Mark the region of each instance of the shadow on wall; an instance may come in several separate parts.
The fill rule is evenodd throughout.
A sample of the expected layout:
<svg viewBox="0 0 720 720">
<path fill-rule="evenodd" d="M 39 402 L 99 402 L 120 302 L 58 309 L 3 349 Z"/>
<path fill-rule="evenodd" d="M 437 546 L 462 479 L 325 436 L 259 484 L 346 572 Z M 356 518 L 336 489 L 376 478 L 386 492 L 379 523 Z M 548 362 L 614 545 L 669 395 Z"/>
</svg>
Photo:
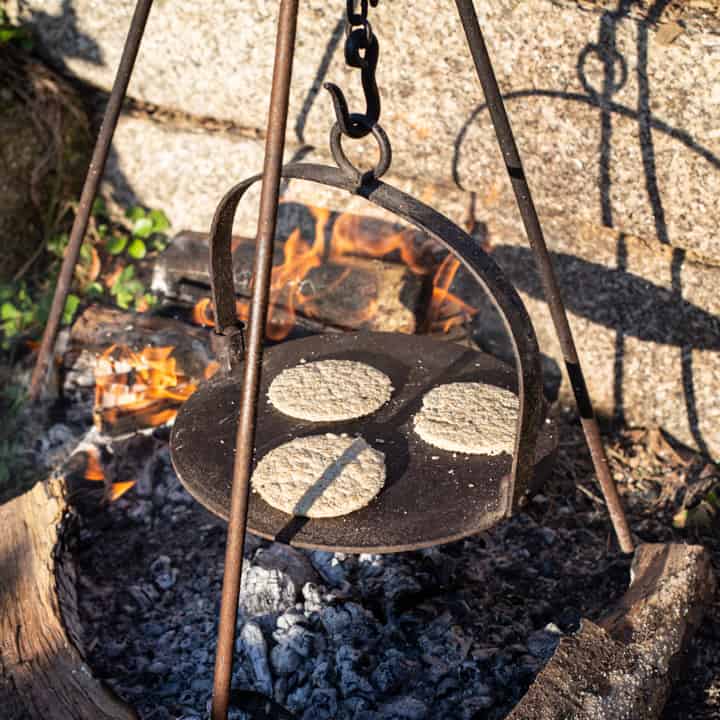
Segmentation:
<svg viewBox="0 0 720 720">
<path fill-rule="evenodd" d="M 615 417 L 622 422 L 624 418 L 623 379 L 626 336 L 679 346 L 682 360 L 682 382 L 689 425 L 698 449 L 708 455 L 708 448 L 700 430 L 693 376 L 692 349 L 720 350 L 720 319 L 684 301 L 682 295 L 682 268 L 685 258 L 684 250 L 673 248 L 671 265 L 672 293 L 627 272 L 627 250 L 625 238 L 621 234 L 617 247 L 617 271 L 566 255 L 554 255 L 561 284 L 568 285 L 563 277 L 573 277 L 573 293 L 564 297 L 569 310 L 616 331 L 614 382 Z M 601 197 L 601 215 L 604 226 L 614 227 L 611 193 L 611 173 L 613 116 L 622 116 L 636 120 L 642 157 L 645 189 L 654 220 L 656 237 L 664 244 L 670 244 L 663 203 L 657 180 L 653 132 L 661 132 L 682 143 L 689 151 L 702 157 L 714 171 L 720 169 L 720 160 L 685 131 L 671 126 L 652 115 L 650 80 L 648 74 L 648 30 L 660 19 L 671 0 L 658 0 L 650 7 L 645 20 L 637 21 L 636 74 L 638 89 L 637 107 L 632 108 L 613 101 L 613 96 L 623 88 L 629 78 L 629 63 L 617 48 L 617 29 L 637 3 L 633 0 L 618 0 L 617 7 L 600 16 L 597 43 L 587 43 L 577 58 L 577 71 L 584 93 L 572 93 L 551 89 L 516 90 L 503 96 L 507 102 L 532 97 L 544 97 L 556 100 L 582 103 L 599 109 L 601 138 L 598 150 L 598 181 Z M 506 269 L 519 288 L 536 297 L 541 297 L 540 285 L 534 273 L 529 273 L 530 250 L 497 248 L 494 254 L 500 265 Z M 477 107 L 463 125 L 456 139 L 452 174 L 457 185 L 462 188 L 458 167 L 463 143 L 470 127 L 488 107 L 484 104 Z M 595 87 L 585 72 L 591 59 L 599 63 L 603 71 L 602 87 Z"/>
<path fill-rule="evenodd" d="M 78 18 L 72 0 L 62 0 L 61 12 L 56 15 L 34 9 L 26 2 L 22 0 L 18 3 L 23 16 L 31 26 L 42 26 L 53 43 L 60 43 L 60 39 L 64 36 L 72 37 L 72 43 L 63 43 L 63 47 L 73 47 L 75 52 L 65 52 L 66 57 L 80 59 L 98 66 L 106 65 L 102 50 L 95 40 L 90 36 L 82 32 L 78 26 Z M 71 74 L 63 61 L 54 58 L 52 64 L 66 74 Z M 38 49 L 42 52 L 42 46 Z"/>
</svg>

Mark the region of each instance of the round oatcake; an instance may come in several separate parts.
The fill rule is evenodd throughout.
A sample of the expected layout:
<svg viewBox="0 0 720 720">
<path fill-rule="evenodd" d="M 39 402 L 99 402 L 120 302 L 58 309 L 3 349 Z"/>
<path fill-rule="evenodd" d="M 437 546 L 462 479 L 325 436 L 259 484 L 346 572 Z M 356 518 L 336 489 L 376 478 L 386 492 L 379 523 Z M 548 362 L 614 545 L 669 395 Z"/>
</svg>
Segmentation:
<svg viewBox="0 0 720 720">
<path fill-rule="evenodd" d="M 268 396 L 272 405 L 285 415 L 304 420 L 323 422 L 349 420 L 365 416 L 374 412 L 390 399 L 393 388 L 390 379 L 383 373 L 375 368 L 360 362 L 344 360 L 322 360 L 299 365 L 283 371 L 273 380 L 269 388 Z"/>
<path fill-rule="evenodd" d="M 512 454 L 515 440 L 517 416 L 519 405 L 518 397 L 512 392 L 496 386 L 480 383 L 467 382 L 446 384 L 435 388 L 424 396 L 421 410 L 414 418 L 415 432 L 427 443 L 445 450 L 470 454 L 497 455 L 503 453 Z"/>
<path fill-rule="evenodd" d="M 257 465 L 251 480 L 252 486 L 268 504 L 290 515 L 313 518 L 323 518 L 341 516 L 363 508 L 379 493 L 385 482 L 385 459 L 383 454 L 370 447 L 363 438 L 326 434 L 297 438 L 277 447 L 264 456 Z"/>
</svg>

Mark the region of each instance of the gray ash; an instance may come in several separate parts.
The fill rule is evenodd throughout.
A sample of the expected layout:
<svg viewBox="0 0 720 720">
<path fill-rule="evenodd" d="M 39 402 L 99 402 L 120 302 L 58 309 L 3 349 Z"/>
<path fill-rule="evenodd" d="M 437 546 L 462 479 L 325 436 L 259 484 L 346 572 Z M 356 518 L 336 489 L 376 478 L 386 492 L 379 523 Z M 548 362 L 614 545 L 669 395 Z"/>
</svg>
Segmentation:
<svg viewBox="0 0 720 720">
<path fill-rule="evenodd" d="M 626 589 L 629 564 L 607 553 L 605 518 L 598 513 L 576 513 L 573 505 L 538 496 L 529 510 L 485 534 L 442 547 L 393 555 L 351 555 L 301 551 L 248 538 L 233 686 L 269 695 L 304 720 L 385 720 L 502 718 L 519 699 L 552 654 L 562 634 L 575 630 L 581 616 L 594 618 Z M 90 666 L 147 719 L 204 718 L 211 688 L 226 527 L 194 502 L 177 482 L 165 447 L 156 456 L 152 487 L 145 483 L 104 509 L 86 515 L 77 538 L 80 616 Z"/>
</svg>

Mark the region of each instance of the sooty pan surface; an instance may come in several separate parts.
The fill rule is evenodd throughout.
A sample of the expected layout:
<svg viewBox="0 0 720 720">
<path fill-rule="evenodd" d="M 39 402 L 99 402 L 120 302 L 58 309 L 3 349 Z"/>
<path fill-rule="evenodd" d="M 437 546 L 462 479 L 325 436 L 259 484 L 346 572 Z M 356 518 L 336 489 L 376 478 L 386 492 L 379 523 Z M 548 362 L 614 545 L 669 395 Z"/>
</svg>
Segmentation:
<svg viewBox="0 0 720 720">
<path fill-rule="evenodd" d="M 352 552 L 396 552 L 446 543 L 486 529 L 501 520 L 503 489 L 509 478 L 511 459 L 507 454 L 494 457 L 447 452 L 424 443 L 413 431 L 412 422 L 426 392 L 442 383 L 476 381 L 497 385 L 518 392 L 514 369 L 485 354 L 425 336 L 362 332 L 320 335 L 280 344 L 265 351 L 260 394 L 255 462 L 277 446 L 295 438 L 320 433 L 362 435 L 368 443 L 385 454 L 387 477 L 383 491 L 365 508 L 342 517 L 329 519 L 293 518 L 270 506 L 251 490 L 247 530 L 259 536 L 305 548 Z M 185 403 L 177 417 L 171 440 L 172 461 L 183 485 L 205 507 L 226 520 L 229 513 L 235 437 L 241 382 L 241 373 L 231 376 L 219 376 L 206 383 Z M 293 419 L 277 411 L 267 399 L 267 390 L 274 377 L 287 367 L 323 359 L 344 359 L 365 362 L 390 376 L 394 389 L 392 399 L 372 416 L 351 421 L 318 423 Z M 547 420 L 539 436 L 534 484 L 539 485 L 551 467 L 557 445 L 556 427 Z"/>
</svg>

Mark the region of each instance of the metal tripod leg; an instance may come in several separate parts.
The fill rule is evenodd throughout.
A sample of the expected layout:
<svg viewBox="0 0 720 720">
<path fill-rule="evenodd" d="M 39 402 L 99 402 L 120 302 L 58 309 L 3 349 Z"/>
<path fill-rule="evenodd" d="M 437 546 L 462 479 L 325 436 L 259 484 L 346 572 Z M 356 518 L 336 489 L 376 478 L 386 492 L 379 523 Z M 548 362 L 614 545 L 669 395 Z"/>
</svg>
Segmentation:
<svg viewBox="0 0 720 720">
<path fill-rule="evenodd" d="M 630 553 L 634 550 L 630 531 L 620 499 L 609 469 L 598 426 L 579 360 L 555 273 L 517 147 L 472 0 L 456 0 L 456 4 L 483 91 L 529 241 L 533 251 L 557 335 L 559 339 L 595 471 L 601 486 L 613 526 L 623 552 Z"/>
<path fill-rule="evenodd" d="M 109 151 L 130 80 L 153 0 L 138 0 L 99 133 L 95 146 L 71 232 L 69 243 L 63 261 L 55 290 L 52 304 L 30 382 L 29 395 L 31 400 L 36 400 L 42 391 L 50 364 L 61 319 L 88 224 L 91 211 L 105 167 Z"/>
<path fill-rule="evenodd" d="M 254 267 L 254 279 L 239 417 L 236 439 L 236 450 L 226 551 L 213 693 L 212 720 L 226 720 L 228 710 L 244 544 L 248 507 L 249 482 L 253 456 L 257 414 L 257 408 L 263 350 L 262 343 L 266 327 L 279 194 L 297 21 L 299 0 L 282 0 L 280 5 L 274 70 L 271 95 Z"/>
</svg>

